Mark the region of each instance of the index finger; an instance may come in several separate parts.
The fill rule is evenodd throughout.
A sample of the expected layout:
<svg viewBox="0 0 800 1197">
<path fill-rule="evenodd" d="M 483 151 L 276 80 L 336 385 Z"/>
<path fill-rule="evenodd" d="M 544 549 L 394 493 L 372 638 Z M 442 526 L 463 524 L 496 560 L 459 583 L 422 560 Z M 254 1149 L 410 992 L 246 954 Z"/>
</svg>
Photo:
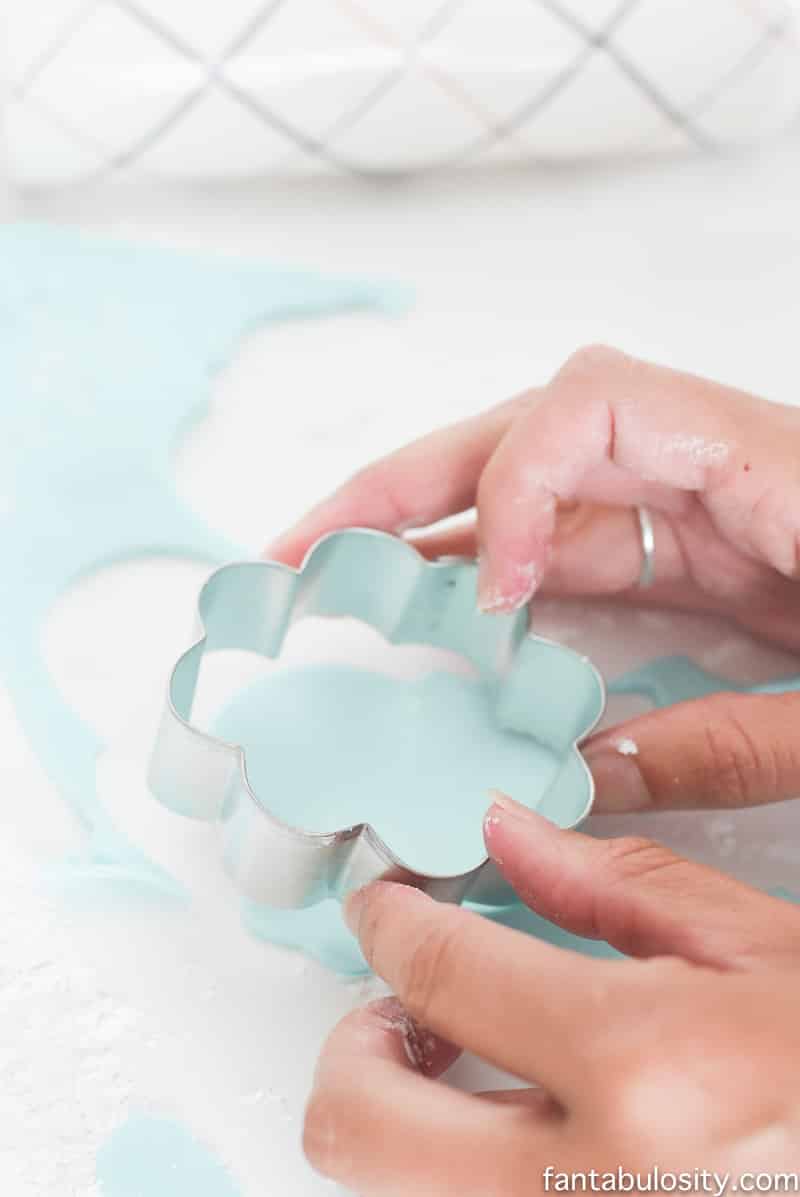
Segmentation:
<svg viewBox="0 0 800 1197">
<path fill-rule="evenodd" d="M 436 1033 L 525 1080 L 536 1081 L 566 1105 L 580 1101 L 587 1090 L 586 1071 L 597 1049 L 597 1020 L 605 1021 L 616 1007 L 631 966 L 623 962 L 591 960 L 489 922 L 476 913 L 438 903 L 417 890 L 391 882 L 377 882 L 350 896 L 344 912 L 372 968 L 390 985 L 412 1017 Z"/>
<path fill-rule="evenodd" d="M 501 404 L 479 415 L 437 430 L 405 446 L 361 470 L 269 546 L 267 554 L 292 566 L 299 565 L 311 544 L 327 533 L 346 527 L 366 527 L 399 534 L 413 527 L 422 527 L 471 508 L 474 504 L 479 478 L 492 453 L 517 415 L 530 400 L 527 394 Z"/>
</svg>

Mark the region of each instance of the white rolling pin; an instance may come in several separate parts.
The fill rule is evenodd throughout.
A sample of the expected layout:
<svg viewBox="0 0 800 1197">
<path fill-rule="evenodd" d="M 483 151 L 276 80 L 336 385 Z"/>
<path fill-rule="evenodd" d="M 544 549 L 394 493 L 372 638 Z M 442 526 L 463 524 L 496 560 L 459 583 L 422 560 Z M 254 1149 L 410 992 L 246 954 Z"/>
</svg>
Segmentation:
<svg viewBox="0 0 800 1197">
<path fill-rule="evenodd" d="M 6 0 L 3 53 L 6 155 L 11 178 L 22 186 L 46 186 L 119 174 L 202 179 L 320 171 L 395 172 L 506 161 L 537 162 L 605 155 L 714 149 L 768 136 L 791 122 L 800 110 L 800 49 L 793 5 L 775 0 L 304 0 L 42 0 Z"/>
</svg>

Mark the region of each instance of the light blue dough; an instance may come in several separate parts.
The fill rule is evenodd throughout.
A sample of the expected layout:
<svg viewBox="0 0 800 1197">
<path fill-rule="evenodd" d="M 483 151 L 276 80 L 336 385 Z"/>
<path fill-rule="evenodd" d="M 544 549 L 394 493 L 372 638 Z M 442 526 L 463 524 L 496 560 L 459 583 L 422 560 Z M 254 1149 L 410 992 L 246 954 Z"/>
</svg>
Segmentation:
<svg viewBox="0 0 800 1197">
<path fill-rule="evenodd" d="M 75 579 L 110 561 L 161 552 L 218 562 L 242 552 L 210 529 L 177 498 L 171 477 L 171 454 L 179 433 L 207 407 L 213 372 L 228 359 L 243 334 L 258 323 L 364 305 L 396 304 L 397 294 L 356 282 L 329 281 L 314 275 L 246 261 L 198 258 L 151 247 L 120 245 L 49 226 L 11 224 L 0 229 L 0 475 L 9 503 L 0 513 L 0 674 L 11 692 L 20 723 L 47 772 L 90 833 L 89 854 L 75 863 L 72 879 L 139 884 L 179 897 L 182 889 L 124 839 L 98 801 L 94 787 L 98 739 L 61 698 L 42 659 L 41 630 L 55 599 Z"/>
<path fill-rule="evenodd" d="M 366 974 L 370 971 L 355 939 L 343 923 L 341 906 L 338 900 L 330 899 L 311 907 L 295 910 L 276 909 L 247 902 L 243 903 L 243 923 L 247 930 L 259 939 L 288 948 L 299 950 L 341 976 L 351 978 Z"/>
<path fill-rule="evenodd" d="M 244 924 L 251 933 L 267 941 L 302 951 L 333 971 L 345 977 L 358 977 L 368 973 L 369 969 L 356 941 L 343 923 L 340 903 L 332 899 L 312 907 L 300 910 L 277 910 L 246 903 L 244 909 Z M 593 941 L 573 935 L 537 915 L 519 902 L 503 908 L 470 907 L 493 921 L 521 931 L 559 947 L 602 958 L 621 958 L 617 951 L 602 941 Z"/>
<path fill-rule="evenodd" d="M 53 603 L 72 581 L 111 561 L 159 552 L 217 562 L 242 555 L 240 549 L 206 527 L 176 496 L 171 475 L 171 454 L 178 437 L 208 404 L 212 375 L 230 356 L 241 336 L 258 323 L 361 306 L 396 307 L 398 294 L 357 282 L 337 281 L 257 263 L 196 258 L 151 247 L 125 246 L 46 226 L 8 225 L 0 228 L 0 476 L 8 500 L 0 510 L 0 673 L 12 696 L 23 729 L 47 772 L 88 831 L 88 850 L 65 875 L 71 885 L 115 885 L 181 898 L 182 888 L 127 841 L 96 797 L 95 760 L 101 744 L 59 695 L 41 655 L 42 628 Z M 314 750 L 299 758 L 311 800 L 307 817 L 316 826 L 372 817 L 391 844 L 419 861 L 438 844 L 453 862 L 475 852 L 488 784 L 505 786 L 517 795 L 531 795 L 550 767 L 539 749 L 498 735 L 482 717 L 480 694 L 459 681 L 434 677 L 410 689 L 351 678 L 338 723 L 321 714 L 333 692 L 317 679 L 297 674 L 282 687 L 295 703 L 282 711 L 283 774 L 288 777 L 290 751 L 303 730 L 307 702 L 316 713 Z M 238 1197 L 239 1189 L 222 1164 L 178 1122 L 136 1114 L 117 1130 L 97 1152 L 97 1181 L 103 1197 L 184 1194 L 194 1197 Z M 367 968 L 334 902 L 306 911 L 244 910 L 251 931 L 272 941 L 302 948 L 336 970 L 353 976 Z M 617 955 L 608 946 L 577 939 L 516 905 L 490 917 L 563 946 L 600 955 Z M 355 729 L 342 720 L 348 709 L 369 721 L 369 693 L 394 707 L 371 721 L 365 745 L 371 772 L 354 755 Z M 262 741 L 248 752 L 251 770 L 276 769 L 276 754 Z M 675 701 L 685 681 L 663 683 L 663 666 L 655 665 L 659 698 Z M 346 786 L 336 753 L 348 749 L 353 767 Z M 254 732 L 259 723 L 235 703 L 224 718 L 241 717 Z M 378 785 L 378 752 L 390 776 Z M 419 796 L 441 794 L 438 805 Z M 464 818 L 451 818 L 456 801 Z"/>
<path fill-rule="evenodd" d="M 310 274 L 239 261 L 202 259 L 155 248 L 120 245 L 56 227 L 18 224 L 0 228 L 0 328 L 3 344 L 0 402 L 0 476 L 11 503 L 0 513 L 0 597 L 5 617 L 0 625 L 0 672 L 12 695 L 21 725 L 51 778 L 89 832 L 88 851 L 56 874 L 60 885 L 101 897 L 107 886 L 180 898 L 183 889 L 125 839 L 96 797 L 95 762 L 101 743 L 59 695 L 41 655 L 41 631 L 53 603 L 71 582 L 101 565 L 145 553 L 161 552 L 217 562 L 242 555 L 240 549 L 206 527 L 175 495 L 171 473 L 171 450 L 183 431 L 208 405 L 212 373 L 228 359 L 244 332 L 262 322 L 359 306 L 397 307 L 398 292 L 358 282 L 329 281 Z M 350 936 L 342 930 L 338 906 L 327 903 L 309 912 L 245 911 L 249 927 L 270 939 L 304 947 L 344 973 L 364 970 L 364 963 Z"/>
<path fill-rule="evenodd" d="M 608 692 L 612 695 L 635 694 L 648 698 L 657 709 L 724 691 L 728 692 L 776 694 L 800 689 L 800 675 L 753 685 L 739 683 L 703 669 L 686 657 L 677 655 L 657 659 L 616 679 L 608 685 Z"/>
<path fill-rule="evenodd" d="M 327 832 L 368 821 L 394 852 L 416 872 L 442 874 L 460 873 L 474 867 L 486 856 L 481 826 L 494 786 L 535 807 L 558 773 L 562 758 L 530 737 L 498 729 L 492 720 L 490 691 L 482 681 L 445 672 L 433 672 L 411 682 L 363 669 L 326 664 L 275 672 L 240 691 L 213 723 L 213 735 L 244 747 L 249 781 L 270 811 L 283 821 L 309 831 Z"/>
<path fill-rule="evenodd" d="M 270 676 L 240 691 L 214 721 L 213 733 L 245 747 L 248 773 L 256 794 L 270 794 L 269 808 L 285 821 L 314 830 L 331 830 L 358 821 L 370 821 L 398 853 L 423 871 L 449 871 L 469 867 L 481 852 L 481 825 L 490 786 L 504 789 L 534 806 L 552 766 L 546 751 L 526 738 L 503 733 L 492 726 L 480 684 L 454 675 L 433 673 L 413 684 L 341 666 L 313 666 Z M 356 942 L 344 926 L 338 901 L 327 901 L 309 909 L 285 911 L 244 903 L 245 926 L 260 939 L 302 950 L 342 976 L 361 976 L 369 970 Z M 501 909 L 479 909 L 488 918 L 563 948 L 598 957 L 619 958 L 621 954 L 607 944 L 570 934 L 517 903 Z M 694 674 L 654 670 L 654 682 L 678 680 L 685 686 Z M 797 903 L 795 895 L 775 889 L 774 895 Z"/>
<path fill-rule="evenodd" d="M 327 831 L 368 820 L 402 859 L 421 872 L 452 873 L 472 868 L 485 853 L 481 828 L 491 788 L 505 790 L 535 808 L 558 767 L 558 757 L 528 737 L 505 732 L 493 726 L 487 690 L 479 681 L 437 671 L 411 682 L 345 666 L 317 665 L 269 675 L 239 692 L 213 722 L 212 733 L 245 748 L 248 776 L 256 794 L 266 797 L 270 810 L 285 821 L 309 830 Z M 245 925 L 259 938 L 302 949 L 342 975 L 356 976 L 368 971 L 357 944 L 343 924 L 338 902 L 328 901 L 306 910 L 276 910 L 247 903 L 244 908 Z M 573 937 L 519 905 L 484 913 L 495 920 L 560 945 L 596 955 L 618 955 L 610 947 Z"/>
<path fill-rule="evenodd" d="M 96 1179 L 101 1197 L 241 1197 L 241 1192 L 222 1163 L 185 1128 L 178 1122 L 145 1114 L 137 1114 L 128 1118 L 99 1148 L 96 1159 Z"/>
<path fill-rule="evenodd" d="M 768 893 L 772 896 L 796 905 L 800 905 L 800 895 L 787 890 L 781 887 L 777 887 L 768 890 Z"/>
</svg>

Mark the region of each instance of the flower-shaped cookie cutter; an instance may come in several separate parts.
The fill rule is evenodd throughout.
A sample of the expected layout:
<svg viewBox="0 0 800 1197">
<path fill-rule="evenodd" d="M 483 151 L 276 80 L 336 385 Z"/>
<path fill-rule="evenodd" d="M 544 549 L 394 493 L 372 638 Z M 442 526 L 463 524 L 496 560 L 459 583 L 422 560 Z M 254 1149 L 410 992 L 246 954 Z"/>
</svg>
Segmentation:
<svg viewBox="0 0 800 1197">
<path fill-rule="evenodd" d="M 223 829 L 223 857 L 228 873 L 246 896 L 259 903 L 295 909 L 350 892 L 379 877 L 413 884 L 439 900 L 497 906 L 513 900 L 512 890 L 486 856 L 465 873 L 439 876 L 419 873 L 398 857 L 368 822 L 324 832 L 293 827 L 269 813 L 269 794 L 257 796 L 249 783 L 244 749 L 210 735 L 192 724 L 192 709 L 203 656 L 218 650 L 244 650 L 276 658 L 289 627 L 304 616 L 351 617 L 369 624 L 390 642 L 428 645 L 454 651 L 470 661 L 488 689 L 492 716 L 500 728 L 529 736 L 554 753 L 559 764 L 553 780 L 534 806 L 561 827 L 574 827 L 588 815 L 594 796 L 593 779 L 578 747 L 600 719 L 606 702 L 603 678 L 584 656 L 528 631 L 526 609 L 509 616 L 481 614 L 476 605 L 476 562 L 454 557 L 428 561 L 403 540 L 372 530 L 350 529 L 326 535 L 311 548 L 299 570 L 269 560 L 237 563 L 218 568 L 203 586 L 198 601 L 201 636 L 179 659 L 170 676 L 167 702 L 150 764 L 149 786 L 158 799 L 173 810 L 203 820 L 219 820 Z"/>
</svg>

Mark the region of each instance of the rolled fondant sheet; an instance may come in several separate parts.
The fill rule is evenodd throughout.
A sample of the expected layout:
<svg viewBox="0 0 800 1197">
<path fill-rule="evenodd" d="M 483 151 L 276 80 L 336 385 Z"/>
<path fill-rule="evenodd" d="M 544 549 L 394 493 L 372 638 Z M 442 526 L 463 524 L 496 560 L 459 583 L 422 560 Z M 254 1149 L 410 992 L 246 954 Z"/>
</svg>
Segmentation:
<svg viewBox="0 0 800 1197">
<path fill-rule="evenodd" d="M 21 185 L 47 185 L 121 173 L 178 178 L 233 177 L 313 171 L 373 172 L 504 161 L 566 160 L 588 156 L 715 148 L 771 135 L 800 112 L 800 49 L 792 4 L 774 0 L 423 0 L 117 0 L 6 0 L 6 143 L 10 173 Z"/>
</svg>

